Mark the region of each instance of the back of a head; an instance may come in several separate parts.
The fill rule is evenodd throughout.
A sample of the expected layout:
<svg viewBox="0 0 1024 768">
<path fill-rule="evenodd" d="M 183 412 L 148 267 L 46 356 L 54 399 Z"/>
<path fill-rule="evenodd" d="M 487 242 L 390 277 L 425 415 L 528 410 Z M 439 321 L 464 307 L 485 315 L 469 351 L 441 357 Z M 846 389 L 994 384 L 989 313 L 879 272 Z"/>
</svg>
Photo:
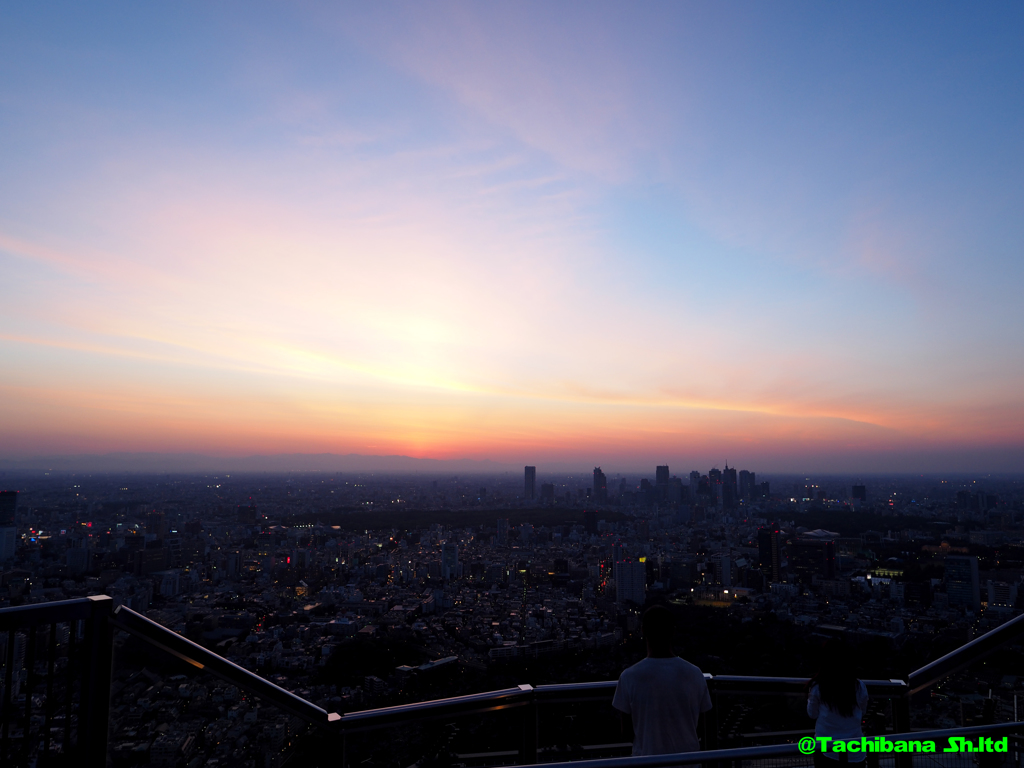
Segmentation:
<svg viewBox="0 0 1024 768">
<path fill-rule="evenodd" d="M 675 618 L 669 609 L 664 606 L 657 605 L 649 608 L 643 614 L 641 626 L 642 633 L 645 640 L 651 648 L 662 652 L 671 653 L 675 623 Z"/>
<path fill-rule="evenodd" d="M 852 717 L 856 702 L 858 679 L 849 658 L 849 650 L 841 641 L 829 641 L 824 647 L 819 672 L 815 679 L 819 687 L 821 701 L 843 717 Z"/>
</svg>

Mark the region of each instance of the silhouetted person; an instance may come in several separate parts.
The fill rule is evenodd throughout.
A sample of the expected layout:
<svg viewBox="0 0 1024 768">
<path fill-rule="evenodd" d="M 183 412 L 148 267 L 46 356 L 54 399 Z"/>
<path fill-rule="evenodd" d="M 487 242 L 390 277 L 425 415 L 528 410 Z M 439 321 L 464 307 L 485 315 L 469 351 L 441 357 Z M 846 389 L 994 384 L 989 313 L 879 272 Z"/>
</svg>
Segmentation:
<svg viewBox="0 0 1024 768">
<path fill-rule="evenodd" d="M 639 756 L 699 751 L 700 747 L 697 734 L 697 725 L 700 714 L 711 709 L 712 705 L 706 681 L 700 669 L 675 655 L 673 649 L 674 618 L 669 610 L 662 606 L 653 606 L 643 614 L 641 630 L 647 647 L 647 657 L 624 671 L 620 676 L 613 699 L 613 706 L 631 720 L 634 736 L 632 755 Z"/>
<path fill-rule="evenodd" d="M 868 693 L 865 684 L 857 678 L 850 665 L 849 654 L 841 643 L 829 642 L 824 649 L 824 657 L 818 674 L 809 681 L 807 715 L 816 720 L 815 736 L 844 740 L 861 738 L 863 734 L 861 724 L 868 701 Z M 866 756 L 864 752 L 835 753 L 829 751 L 824 753 L 815 753 L 815 765 L 821 768 L 835 768 L 842 753 L 848 762 L 862 762 Z"/>
</svg>

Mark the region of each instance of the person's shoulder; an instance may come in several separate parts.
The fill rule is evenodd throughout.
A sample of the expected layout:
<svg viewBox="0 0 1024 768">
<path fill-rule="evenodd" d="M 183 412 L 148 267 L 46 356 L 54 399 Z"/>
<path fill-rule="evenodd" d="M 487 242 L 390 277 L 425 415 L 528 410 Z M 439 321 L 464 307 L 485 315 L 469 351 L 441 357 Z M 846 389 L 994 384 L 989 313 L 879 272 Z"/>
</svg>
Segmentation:
<svg viewBox="0 0 1024 768">
<path fill-rule="evenodd" d="M 647 660 L 646 657 L 628 667 L 625 668 L 620 674 L 619 680 L 627 679 L 640 673 L 644 667 Z"/>
<path fill-rule="evenodd" d="M 680 657 L 676 656 L 675 658 L 676 666 L 680 669 L 691 675 L 703 677 L 703 672 L 698 666 Z"/>
</svg>

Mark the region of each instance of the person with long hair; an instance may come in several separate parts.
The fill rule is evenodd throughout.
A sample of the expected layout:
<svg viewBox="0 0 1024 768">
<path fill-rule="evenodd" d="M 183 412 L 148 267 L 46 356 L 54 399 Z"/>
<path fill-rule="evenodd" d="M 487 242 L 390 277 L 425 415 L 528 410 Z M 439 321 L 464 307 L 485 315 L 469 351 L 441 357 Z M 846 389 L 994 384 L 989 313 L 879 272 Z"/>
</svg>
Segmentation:
<svg viewBox="0 0 1024 768">
<path fill-rule="evenodd" d="M 848 656 L 840 645 L 831 643 L 825 647 L 824 658 L 817 675 L 809 681 L 807 715 L 815 720 L 815 737 L 830 737 L 834 740 L 860 739 L 863 735 L 861 724 L 868 702 L 867 688 L 850 667 Z M 848 762 L 861 762 L 867 756 L 862 752 L 835 753 L 830 750 L 824 753 L 815 752 L 815 765 L 819 768 L 834 768 L 844 753 Z"/>
</svg>

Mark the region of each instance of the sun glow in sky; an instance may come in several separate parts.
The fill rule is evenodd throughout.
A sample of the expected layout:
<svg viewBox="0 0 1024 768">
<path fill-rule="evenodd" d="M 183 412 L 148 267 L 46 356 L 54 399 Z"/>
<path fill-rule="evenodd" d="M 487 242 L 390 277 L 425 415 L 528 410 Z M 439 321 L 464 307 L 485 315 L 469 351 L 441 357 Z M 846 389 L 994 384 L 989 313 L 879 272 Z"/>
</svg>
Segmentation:
<svg viewBox="0 0 1024 768">
<path fill-rule="evenodd" d="M 85 5 L 0 3 L 0 455 L 7 458 L 120 451 L 186 451 L 222 455 L 336 452 L 630 469 L 672 460 L 687 470 L 724 461 L 766 471 L 1024 470 L 1024 9 L 1020 4 L 474 3 L 343 4 L 166 3 Z"/>
</svg>

